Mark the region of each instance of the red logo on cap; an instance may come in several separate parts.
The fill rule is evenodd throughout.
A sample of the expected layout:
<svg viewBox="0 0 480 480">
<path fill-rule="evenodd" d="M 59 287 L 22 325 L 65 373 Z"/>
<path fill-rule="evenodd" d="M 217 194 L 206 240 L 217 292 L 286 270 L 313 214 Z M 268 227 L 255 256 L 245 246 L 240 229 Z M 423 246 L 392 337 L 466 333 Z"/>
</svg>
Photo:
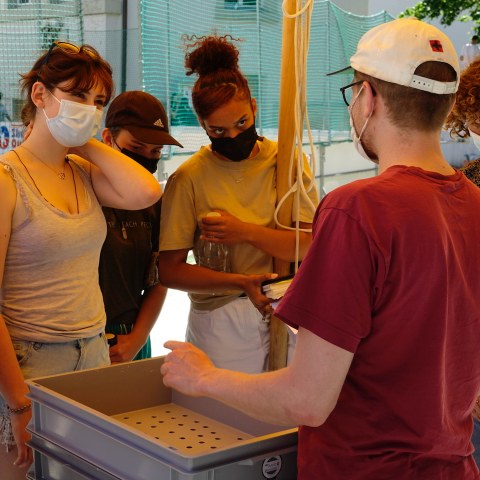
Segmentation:
<svg viewBox="0 0 480 480">
<path fill-rule="evenodd" d="M 430 40 L 430 44 L 433 52 L 443 52 L 443 48 L 442 43 L 438 40 Z"/>
</svg>

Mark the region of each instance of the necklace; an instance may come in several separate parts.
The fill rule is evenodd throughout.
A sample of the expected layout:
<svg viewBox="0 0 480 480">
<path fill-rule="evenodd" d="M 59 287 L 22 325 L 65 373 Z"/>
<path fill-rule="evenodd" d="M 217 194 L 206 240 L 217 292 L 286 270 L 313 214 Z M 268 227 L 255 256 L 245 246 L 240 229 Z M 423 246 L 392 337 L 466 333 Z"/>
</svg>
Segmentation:
<svg viewBox="0 0 480 480">
<path fill-rule="evenodd" d="M 20 146 L 23 148 L 43 164 L 57 175 L 60 180 L 65 180 L 66 176 L 65 173 L 66 163 L 68 163 L 64 160 L 62 172 L 58 172 L 36 155 L 29 149 L 23 145 Z"/>
<path fill-rule="evenodd" d="M 112 208 L 116 221 L 121 228 L 122 235 L 125 241 L 129 238 L 128 237 L 125 225 L 126 221 L 126 213 L 124 213 L 124 220 L 121 219 L 118 211 L 114 208 Z"/>
<path fill-rule="evenodd" d="M 44 196 L 31 175 L 28 169 L 14 148 L 12 151 L 17 157 L 20 162 L 26 171 L 33 184 L 40 195 L 48 204 L 57 209 L 59 208 L 54 205 Z M 79 203 L 77 190 L 75 177 L 73 169 L 69 161 L 67 156 L 64 162 L 68 164 L 72 174 L 76 202 L 77 214 L 79 214 Z"/>
</svg>

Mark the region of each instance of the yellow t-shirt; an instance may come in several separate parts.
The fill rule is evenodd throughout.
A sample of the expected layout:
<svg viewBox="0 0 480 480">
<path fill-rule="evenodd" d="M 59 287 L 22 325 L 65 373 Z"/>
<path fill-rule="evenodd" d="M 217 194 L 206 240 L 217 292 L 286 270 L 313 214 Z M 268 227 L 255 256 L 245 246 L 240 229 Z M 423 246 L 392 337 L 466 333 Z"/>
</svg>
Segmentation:
<svg viewBox="0 0 480 480">
<path fill-rule="evenodd" d="M 275 228 L 274 215 L 276 204 L 276 177 L 277 143 L 261 137 L 259 142 L 260 150 L 254 157 L 239 162 L 223 161 L 216 157 L 209 147 L 203 147 L 195 154 L 180 166 L 168 180 L 162 202 L 160 245 L 160 251 L 170 250 L 191 249 L 197 254 L 196 247 L 200 233 L 201 220 L 211 211 L 218 209 L 223 210 L 245 222 Z M 230 271 L 235 273 L 252 274 L 261 274 L 273 271 L 273 260 L 271 256 L 249 244 L 242 243 L 228 246 Z M 226 304 L 241 293 L 240 291 L 229 291 L 222 294 L 189 294 L 193 307 L 202 310 L 212 310 Z M 300 207 L 300 222 L 312 223 L 313 209 L 305 204 Z M 318 202 L 317 192 L 313 190 L 309 195 L 315 206 Z M 309 184 L 310 170 L 306 164 L 304 184 Z"/>
</svg>

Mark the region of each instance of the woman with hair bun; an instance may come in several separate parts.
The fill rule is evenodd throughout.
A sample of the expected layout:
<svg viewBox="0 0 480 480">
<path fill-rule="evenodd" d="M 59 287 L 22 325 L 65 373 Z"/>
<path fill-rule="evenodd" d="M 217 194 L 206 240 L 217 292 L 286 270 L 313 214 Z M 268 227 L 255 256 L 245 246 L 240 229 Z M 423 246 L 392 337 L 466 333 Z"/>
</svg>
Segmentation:
<svg viewBox="0 0 480 480">
<path fill-rule="evenodd" d="M 247 80 L 240 70 L 238 63 L 239 52 L 230 36 L 212 36 L 186 38 L 185 64 L 188 75 L 198 75 L 192 91 L 193 105 L 199 121 L 211 141 L 178 168 L 168 181 L 163 199 L 160 241 L 160 279 L 164 285 L 189 292 L 191 303 L 186 339 L 206 352 L 218 367 L 256 374 L 265 370 L 268 358 L 270 300 L 261 292 L 261 283 L 274 277 L 273 257 L 286 261 L 295 261 L 295 231 L 275 229 L 277 143 L 258 135 L 254 124 L 258 105 L 251 94 Z M 311 234 L 303 230 L 310 229 L 317 201 L 317 193 L 313 190 L 309 193 L 310 201 L 302 201 L 299 209 L 300 233 L 300 259 L 304 256 L 311 240 Z M 196 265 L 187 263 L 187 254 L 193 248 Z M 304 183 L 310 181 L 310 169 L 305 165 Z M 217 264 L 209 263 L 213 251 L 216 257 Z"/>
</svg>

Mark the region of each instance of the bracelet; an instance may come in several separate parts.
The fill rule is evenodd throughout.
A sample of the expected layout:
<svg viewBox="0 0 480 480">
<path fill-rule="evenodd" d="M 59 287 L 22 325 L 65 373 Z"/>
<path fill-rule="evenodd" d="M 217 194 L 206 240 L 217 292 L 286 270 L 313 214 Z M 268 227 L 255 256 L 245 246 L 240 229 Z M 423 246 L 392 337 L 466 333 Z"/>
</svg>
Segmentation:
<svg viewBox="0 0 480 480">
<path fill-rule="evenodd" d="M 11 407 L 7 405 L 7 409 L 9 413 L 9 414 L 13 414 L 18 415 L 28 411 L 31 410 L 33 404 L 29 403 L 19 408 L 11 408 Z"/>
</svg>

